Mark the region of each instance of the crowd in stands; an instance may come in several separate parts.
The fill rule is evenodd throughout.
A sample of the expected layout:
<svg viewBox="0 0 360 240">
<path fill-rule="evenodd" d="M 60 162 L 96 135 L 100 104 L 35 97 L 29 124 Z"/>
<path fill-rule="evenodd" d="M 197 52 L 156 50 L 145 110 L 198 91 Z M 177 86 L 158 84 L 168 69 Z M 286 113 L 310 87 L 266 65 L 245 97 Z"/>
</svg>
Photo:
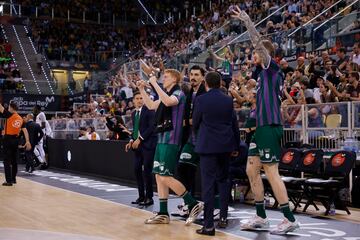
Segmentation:
<svg viewBox="0 0 360 240">
<path fill-rule="evenodd" d="M 105 60 L 112 57 L 112 51 L 125 51 L 131 49 L 135 49 L 134 42 L 137 37 L 135 31 L 127 31 L 124 35 L 124 29 L 120 28 L 115 28 L 111 26 L 105 26 L 85 24 L 80 24 L 70 23 L 59 20 L 50 21 L 46 20 L 36 20 L 32 22 L 32 37 L 39 52 L 45 52 L 50 60 L 59 60 L 82 63 L 83 62 L 94 62 L 101 59 Z"/>
<path fill-rule="evenodd" d="M 330 113 L 336 113 L 343 114 L 342 108 L 330 105 L 334 102 L 360 101 L 360 77 L 359 73 L 360 59 L 360 43 L 355 43 L 351 51 L 347 52 L 345 48 L 339 48 L 334 55 L 330 55 L 328 51 L 321 52 L 298 57 L 295 64 L 290 65 L 286 60 L 282 59 L 279 62 L 279 67 L 284 75 L 283 95 L 282 96 L 283 118 L 285 126 L 290 127 L 296 127 L 301 121 L 300 106 L 306 104 L 327 103 L 331 104 L 324 107 L 310 108 L 308 113 L 309 119 L 309 126 L 314 127 L 323 127 L 322 115 L 326 115 Z M 138 78 L 138 75 L 129 86 L 124 86 L 117 91 L 110 87 L 105 91 L 105 95 L 91 100 L 88 104 L 80 105 L 74 108 L 71 114 L 70 118 L 82 118 L 113 117 L 117 119 L 126 130 L 127 128 L 126 123 L 121 116 L 129 116 L 134 108 L 132 101 L 133 92 L 137 90 L 135 84 Z M 250 60 L 245 60 L 238 71 L 234 71 L 229 82 L 227 82 L 227 76 L 222 73 L 223 79 L 223 88 L 234 100 L 234 106 L 238 113 L 238 118 L 240 123 L 240 127 L 244 127 L 249 117 L 249 113 L 256 107 L 256 101 L 257 69 Z M 182 72 L 183 76 L 182 89 L 187 94 L 189 87 L 188 67 L 186 64 Z M 252 54 L 251 50 L 245 58 L 252 59 Z"/>
<path fill-rule="evenodd" d="M 111 0 L 100 1 L 92 0 L 54 0 L 50 1 L 28 0 L 17 0 L 16 3 L 21 5 L 22 9 L 22 15 L 27 16 L 34 16 L 37 8 L 38 16 L 45 17 L 50 17 L 52 14 L 52 9 L 54 9 L 54 14 L 56 18 L 62 18 L 66 19 L 68 16 L 68 11 L 69 9 L 71 19 L 75 19 L 82 20 L 84 11 L 87 19 L 97 23 L 98 17 L 98 13 L 101 13 L 101 18 L 108 23 L 112 23 L 112 18 L 114 14 L 118 16 L 126 12 L 129 18 L 138 16 L 138 10 L 136 6 L 132 1 L 120 0 L 115 1 Z"/>
<path fill-rule="evenodd" d="M 44 50 L 50 60 L 59 60 L 77 63 L 90 62 L 97 62 L 103 60 L 115 60 L 114 52 L 126 51 L 130 54 L 143 50 L 143 54 L 137 57 L 145 58 L 153 65 L 158 66 L 160 61 L 170 64 L 172 59 L 182 53 L 198 53 L 204 51 L 215 43 L 231 39 L 232 33 L 239 33 L 245 30 L 238 22 L 231 20 L 231 10 L 237 5 L 246 10 L 256 23 L 286 4 L 288 5 L 261 25 L 261 33 L 266 34 L 272 34 L 279 50 L 283 50 L 287 47 L 284 34 L 290 29 L 294 29 L 308 21 L 335 2 L 334 0 L 324 1 L 307 0 L 303 1 L 287 0 L 232 0 L 230 1 L 212 1 L 211 10 L 208 1 L 187 1 L 175 4 L 171 1 L 158 2 L 154 4 L 150 1 L 144 1 L 145 6 L 156 11 L 165 13 L 172 12 L 174 19 L 170 19 L 165 25 L 144 26 L 136 30 L 128 28 L 102 25 L 77 23 L 65 20 L 36 19 L 31 21 L 30 33 L 40 52 Z M 136 4 L 131 4 L 124 1 L 101 1 L 81 0 L 71 1 L 61 0 L 48 2 L 22 0 L 18 1 L 23 7 L 38 6 L 38 11 L 51 12 L 51 8 L 60 13 L 59 17 L 66 18 L 68 8 L 75 16 L 82 16 L 81 12 L 114 12 L 118 14 L 122 11 L 121 8 L 125 7 L 126 11 L 133 12 L 137 9 L 141 11 Z M 345 1 L 316 19 L 313 23 L 321 22 L 329 18 L 340 8 L 346 6 Z M 177 13 L 185 11 L 187 8 L 189 19 L 184 20 L 185 16 L 178 20 Z M 304 40 L 301 30 L 293 42 L 300 43 Z M 192 15 L 192 6 L 198 7 L 197 15 Z M 319 30 L 317 38 L 320 43 L 324 40 Z M 206 6 L 202 13 L 199 8 L 202 4 Z M 219 29 L 215 34 L 215 29 Z"/>
<path fill-rule="evenodd" d="M 6 41 L 4 37 L 0 34 L 0 92 L 16 93 L 23 92 L 24 90 L 23 80 L 22 80 L 20 72 L 17 67 L 11 55 L 12 48 L 11 44 Z"/>
</svg>

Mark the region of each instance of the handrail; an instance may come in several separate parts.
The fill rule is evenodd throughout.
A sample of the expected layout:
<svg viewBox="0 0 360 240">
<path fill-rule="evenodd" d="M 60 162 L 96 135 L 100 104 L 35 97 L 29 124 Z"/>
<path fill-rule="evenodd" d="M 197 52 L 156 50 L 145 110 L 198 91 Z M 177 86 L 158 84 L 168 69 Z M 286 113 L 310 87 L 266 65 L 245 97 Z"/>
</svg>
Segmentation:
<svg viewBox="0 0 360 240">
<path fill-rule="evenodd" d="M 322 23 L 314 29 L 314 32 L 318 30 L 321 27 L 327 23 L 332 20 L 345 11 L 353 5 L 359 1 L 360 0 L 356 0 L 350 4 L 340 11 L 333 16 L 329 19 L 328 19 Z"/>
<path fill-rule="evenodd" d="M 297 32 L 304 27 L 305 27 L 311 23 L 316 19 L 322 15 L 335 6 L 342 1 L 344 0 L 340 0 L 338 1 L 326 9 L 324 10 L 316 16 L 307 22 L 303 25 L 298 27 L 298 28 L 288 35 L 288 37 L 290 37 L 296 33 Z"/>
<path fill-rule="evenodd" d="M 284 4 L 284 5 L 269 15 L 268 16 L 257 23 L 256 22 L 255 27 L 259 26 L 262 23 L 267 20 L 281 10 L 287 6 L 288 6 L 288 4 Z M 228 45 L 232 44 L 233 43 L 240 38 L 245 35 L 248 31 L 246 31 L 242 33 L 229 42 L 228 44 L 222 47 L 214 52 L 215 54 L 222 50 L 223 49 Z"/>
<path fill-rule="evenodd" d="M 230 24 L 231 21 L 230 20 L 226 20 L 225 23 L 216 29 L 208 33 L 208 35 L 202 40 L 206 40 L 215 33 L 219 31 L 219 30 L 223 28 L 229 24 Z"/>
</svg>

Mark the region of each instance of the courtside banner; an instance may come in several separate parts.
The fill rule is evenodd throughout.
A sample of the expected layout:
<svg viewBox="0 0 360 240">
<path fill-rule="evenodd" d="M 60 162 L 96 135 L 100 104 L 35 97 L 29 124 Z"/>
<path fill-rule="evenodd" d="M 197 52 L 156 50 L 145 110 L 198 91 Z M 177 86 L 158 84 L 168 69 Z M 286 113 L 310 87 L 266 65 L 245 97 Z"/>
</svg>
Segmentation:
<svg viewBox="0 0 360 240">
<path fill-rule="evenodd" d="M 57 95 L 41 95 L 19 94 L 7 94 L 3 93 L 2 96 L 2 103 L 5 104 L 9 104 L 9 102 L 16 102 L 19 108 L 19 112 L 31 112 L 36 105 L 40 106 L 42 110 L 43 111 L 48 112 L 52 112 L 59 111 L 61 106 L 61 97 Z"/>
</svg>

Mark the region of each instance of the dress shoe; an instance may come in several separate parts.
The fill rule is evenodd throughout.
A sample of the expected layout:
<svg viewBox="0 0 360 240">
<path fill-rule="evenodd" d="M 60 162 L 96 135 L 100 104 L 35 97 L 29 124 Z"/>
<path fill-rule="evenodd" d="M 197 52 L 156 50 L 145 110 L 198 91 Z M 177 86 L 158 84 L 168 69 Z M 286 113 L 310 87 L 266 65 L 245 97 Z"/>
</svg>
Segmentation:
<svg viewBox="0 0 360 240">
<path fill-rule="evenodd" d="M 149 198 L 145 199 L 144 201 L 140 202 L 140 205 L 143 206 L 149 206 L 154 204 L 154 203 L 153 199 L 147 199 Z"/>
<path fill-rule="evenodd" d="M 143 198 L 139 198 L 136 200 L 131 202 L 131 204 L 139 204 L 145 200 Z"/>
<path fill-rule="evenodd" d="M 12 186 L 14 184 L 6 182 L 5 182 L 1 185 L 4 186 Z"/>
<path fill-rule="evenodd" d="M 223 229 L 227 227 L 228 225 L 228 220 L 225 218 L 221 218 L 218 223 L 217 227 Z"/>
<path fill-rule="evenodd" d="M 209 230 L 208 230 L 203 227 L 203 228 L 196 230 L 196 233 L 201 235 L 214 236 L 215 236 L 215 230 L 214 228 Z"/>
<path fill-rule="evenodd" d="M 42 165 L 41 163 L 40 170 L 46 170 L 48 168 L 48 164 L 47 163 L 43 163 Z"/>
</svg>

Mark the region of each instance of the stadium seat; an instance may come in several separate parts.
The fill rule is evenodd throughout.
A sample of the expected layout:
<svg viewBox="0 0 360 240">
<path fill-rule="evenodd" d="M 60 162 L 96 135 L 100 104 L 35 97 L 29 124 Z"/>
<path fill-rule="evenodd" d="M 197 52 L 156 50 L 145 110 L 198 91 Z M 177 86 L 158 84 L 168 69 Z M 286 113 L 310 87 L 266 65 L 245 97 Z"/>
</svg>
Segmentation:
<svg viewBox="0 0 360 240">
<path fill-rule="evenodd" d="M 336 128 L 340 127 L 342 119 L 342 115 L 340 114 L 331 114 L 326 117 L 325 124 L 327 128 Z"/>
<path fill-rule="evenodd" d="M 356 153 L 348 151 L 338 151 L 334 152 L 330 159 L 326 164 L 324 173 L 322 178 L 315 178 L 307 179 L 304 183 L 304 191 L 308 199 L 306 204 L 303 210 L 305 212 L 310 204 L 313 204 L 315 200 L 319 200 L 323 205 L 326 209 L 325 215 L 329 214 L 331 204 L 334 203 L 336 208 L 341 210 L 345 210 L 349 215 L 350 213 L 349 209 L 346 206 L 345 202 L 340 200 L 338 193 L 342 186 L 344 186 L 346 179 L 353 167 L 356 159 Z"/>
</svg>

